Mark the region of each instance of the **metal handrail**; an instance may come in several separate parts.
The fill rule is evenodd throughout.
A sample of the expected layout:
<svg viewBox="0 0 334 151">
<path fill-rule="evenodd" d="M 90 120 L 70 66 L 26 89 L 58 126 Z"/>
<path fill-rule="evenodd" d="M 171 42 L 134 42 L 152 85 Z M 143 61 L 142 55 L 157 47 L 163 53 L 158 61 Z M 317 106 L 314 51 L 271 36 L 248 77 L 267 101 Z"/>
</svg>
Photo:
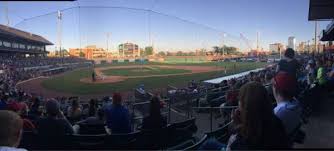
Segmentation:
<svg viewBox="0 0 334 151">
<path fill-rule="evenodd" d="M 225 106 L 221 107 L 191 107 L 194 109 L 235 109 L 239 107 L 237 106 Z"/>
</svg>

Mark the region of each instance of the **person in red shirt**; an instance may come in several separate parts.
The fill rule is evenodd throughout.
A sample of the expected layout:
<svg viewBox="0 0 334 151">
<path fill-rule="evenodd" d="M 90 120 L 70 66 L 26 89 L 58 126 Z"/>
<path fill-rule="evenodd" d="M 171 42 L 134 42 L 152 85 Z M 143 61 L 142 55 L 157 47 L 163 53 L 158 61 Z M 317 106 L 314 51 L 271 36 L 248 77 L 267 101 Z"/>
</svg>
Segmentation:
<svg viewBox="0 0 334 151">
<path fill-rule="evenodd" d="M 36 128 L 34 124 L 27 118 L 28 108 L 28 106 L 24 103 L 19 103 L 15 101 L 14 101 L 10 103 L 9 103 L 7 107 L 7 110 L 13 111 L 14 112 L 21 116 L 21 117 L 23 121 L 23 130 L 26 131 L 33 131 L 37 130 L 34 128 Z"/>
</svg>

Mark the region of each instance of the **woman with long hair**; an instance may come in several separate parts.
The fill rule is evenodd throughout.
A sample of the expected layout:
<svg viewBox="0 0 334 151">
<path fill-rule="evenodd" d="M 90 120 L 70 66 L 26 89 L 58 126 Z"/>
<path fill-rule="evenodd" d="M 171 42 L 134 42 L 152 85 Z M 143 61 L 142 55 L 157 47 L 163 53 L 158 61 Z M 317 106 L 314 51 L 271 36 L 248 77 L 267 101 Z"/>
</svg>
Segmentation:
<svg viewBox="0 0 334 151">
<path fill-rule="evenodd" d="M 72 102 L 71 108 L 70 106 L 67 112 L 67 115 L 69 118 L 71 122 L 76 122 L 80 120 L 81 120 L 82 111 L 80 107 L 79 103 L 77 99 L 73 99 Z"/>
<path fill-rule="evenodd" d="M 160 100 L 159 98 L 155 96 L 150 100 L 149 115 L 143 119 L 143 122 L 142 129 L 149 130 L 155 130 L 160 129 L 166 127 L 167 123 L 165 118 L 162 116 L 160 111 L 161 105 Z"/>
<path fill-rule="evenodd" d="M 289 147 L 288 138 L 281 122 L 273 113 L 272 105 L 268 98 L 266 90 L 260 83 L 256 82 L 250 82 L 241 87 L 239 95 L 239 108 L 234 112 L 232 114 L 233 123 L 236 125 L 236 133 L 231 136 L 228 142 L 227 149 L 238 149 L 236 150 L 245 149 L 283 149 Z"/>
<path fill-rule="evenodd" d="M 91 99 L 89 103 L 88 116 L 90 117 L 91 116 L 95 116 L 95 115 L 97 111 L 98 106 L 97 101 L 96 99 Z"/>
</svg>

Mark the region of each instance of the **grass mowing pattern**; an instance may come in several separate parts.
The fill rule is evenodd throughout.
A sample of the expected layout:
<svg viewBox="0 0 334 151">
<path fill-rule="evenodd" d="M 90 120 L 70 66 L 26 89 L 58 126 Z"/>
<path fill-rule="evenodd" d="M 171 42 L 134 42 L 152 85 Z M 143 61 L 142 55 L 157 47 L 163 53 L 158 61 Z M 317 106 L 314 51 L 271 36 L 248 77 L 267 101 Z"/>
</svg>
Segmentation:
<svg viewBox="0 0 334 151">
<path fill-rule="evenodd" d="M 129 77 L 134 76 L 139 76 L 156 75 L 160 75 L 173 74 L 188 73 L 192 72 L 189 70 L 177 69 L 169 68 L 151 67 L 145 67 L 141 68 L 136 68 L 118 69 L 112 69 L 102 70 L 103 74 L 110 76 L 125 76 Z"/>
<path fill-rule="evenodd" d="M 69 93 L 82 95 L 106 93 L 107 92 L 116 92 L 129 91 L 140 84 L 145 84 L 145 87 L 149 89 L 166 87 L 169 84 L 176 86 L 183 86 L 187 84 L 191 80 L 205 80 L 223 76 L 225 76 L 262 67 L 267 63 L 260 63 L 238 62 L 234 63 L 230 62 L 219 62 L 221 63 L 214 62 L 209 63 L 205 63 L 197 64 L 199 66 L 219 66 L 227 68 L 227 73 L 214 71 L 214 72 L 201 73 L 185 75 L 181 75 L 161 77 L 154 77 L 138 78 L 128 79 L 124 81 L 116 83 L 95 84 L 83 83 L 79 81 L 82 78 L 91 76 L 92 69 L 83 69 L 69 72 L 62 76 L 55 77 L 45 80 L 42 84 L 45 88 L 61 92 L 65 92 Z M 234 66 L 238 67 L 235 70 Z M 182 65 L 188 65 L 186 64 L 179 64 Z M 191 65 L 196 65 L 195 63 Z"/>
</svg>

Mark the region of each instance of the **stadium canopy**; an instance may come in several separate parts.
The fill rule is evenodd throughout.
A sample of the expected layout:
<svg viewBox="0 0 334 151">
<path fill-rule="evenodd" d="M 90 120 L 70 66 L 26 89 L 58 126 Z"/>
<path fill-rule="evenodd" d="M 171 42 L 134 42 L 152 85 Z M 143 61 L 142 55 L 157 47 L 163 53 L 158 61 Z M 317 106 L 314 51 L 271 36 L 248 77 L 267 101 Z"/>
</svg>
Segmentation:
<svg viewBox="0 0 334 151">
<path fill-rule="evenodd" d="M 334 0 L 310 0 L 309 8 L 309 12 L 308 19 L 309 21 L 320 20 L 330 20 L 334 19 Z"/>
</svg>

